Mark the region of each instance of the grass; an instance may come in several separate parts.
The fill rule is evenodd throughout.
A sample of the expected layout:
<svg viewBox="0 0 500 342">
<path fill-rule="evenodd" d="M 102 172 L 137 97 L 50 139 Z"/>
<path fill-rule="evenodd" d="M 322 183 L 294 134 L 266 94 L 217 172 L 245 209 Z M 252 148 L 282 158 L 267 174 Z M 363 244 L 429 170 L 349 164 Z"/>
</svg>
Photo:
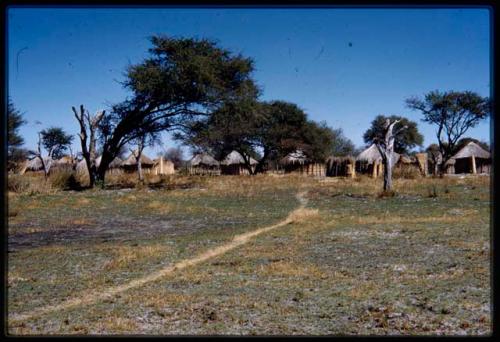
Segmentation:
<svg viewBox="0 0 500 342">
<path fill-rule="evenodd" d="M 156 190 L 104 190 L 9 196 L 9 210 L 17 214 L 9 217 L 8 314 L 24 313 L 86 294 L 90 291 L 101 291 L 150 274 L 162 268 L 232 241 L 233 236 L 283 221 L 300 203 L 294 195 L 304 191 L 308 204 L 293 213 L 290 223 L 255 237 L 246 243 L 221 255 L 97 302 L 48 313 L 23 321 L 9 321 L 9 333 L 19 335 L 46 334 L 251 334 L 263 335 L 286 334 L 384 335 L 388 334 L 447 335 L 483 335 L 491 333 L 490 289 L 490 209 L 489 178 L 481 177 L 407 180 L 395 179 L 395 197 L 380 197 L 381 181 L 360 177 L 354 180 L 335 178 L 318 179 L 294 177 L 229 177 L 178 180 L 184 184 L 199 184 L 187 189 L 168 187 Z M 429 189 L 433 189 L 435 196 L 429 196 Z"/>
</svg>

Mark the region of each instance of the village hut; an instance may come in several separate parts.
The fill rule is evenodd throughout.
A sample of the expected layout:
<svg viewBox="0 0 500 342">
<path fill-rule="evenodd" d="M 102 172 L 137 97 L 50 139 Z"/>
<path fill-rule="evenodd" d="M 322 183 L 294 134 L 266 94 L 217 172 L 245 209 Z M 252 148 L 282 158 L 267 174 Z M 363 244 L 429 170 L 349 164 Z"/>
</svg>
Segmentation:
<svg viewBox="0 0 500 342">
<path fill-rule="evenodd" d="M 323 177 L 326 173 L 326 168 L 325 163 L 315 162 L 306 156 L 304 152 L 300 150 L 295 151 L 290 153 L 284 157 L 280 160 L 280 164 L 283 168 L 285 173 L 297 173 L 305 175 L 314 176 L 319 176 Z"/>
<path fill-rule="evenodd" d="M 491 156 L 490 152 L 485 150 L 477 144 L 471 141 L 461 149 L 448 161 L 447 165 L 450 169 L 450 173 L 454 173 L 458 174 L 465 173 L 470 173 L 474 174 L 479 173 L 484 173 L 489 174 L 491 169 Z"/>
<path fill-rule="evenodd" d="M 346 177 L 355 178 L 355 162 L 356 162 L 355 158 L 351 156 L 342 157 L 338 157 L 330 156 L 326 161 L 326 176 L 331 177 Z"/>
<path fill-rule="evenodd" d="M 134 150 L 120 165 L 122 169 L 126 172 L 132 173 L 133 172 L 137 172 L 138 168 L 138 150 Z M 153 169 L 154 164 L 153 160 L 143 153 L 142 152 L 140 158 L 142 171 L 145 173 L 151 173 Z"/>
<path fill-rule="evenodd" d="M 227 155 L 225 159 L 221 163 L 221 173 L 227 175 L 246 175 L 251 174 L 247 168 L 243 157 L 238 151 L 233 151 Z M 250 165 L 253 173 L 258 162 L 254 159 L 250 157 Z"/>
<path fill-rule="evenodd" d="M 356 158 L 356 163 L 355 172 L 362 174 L 368 174 L 375 178 L 383 175 L 383 166 L 382 157 L 376 145 L 373 144 L 360 153 Z M 392 165 L 393 166 L 396 164 L 400 157 L 398 153 L 394 152 L 393 156 Z"/>
<path fill-rule="evenodd" d="M 113 174 L 123 172 L 120 168 L 122 161 L 119 157 L 115 157 L 111 163 L 109 164 L 107 172 Z M 88 171 L 85 159 L 82 159 L 77 163 L 76 168 L 77 173 L 86 174 L 88 174 Z M 100 156 L 95 159 L 96 167 L 99 167 L 101 160 L 101 156 Z"/>
<path fill-rule="evenodd" d="M 394 175 L 397 177 L 409 178 L 413 178 L 427 175 L 427 168 L 428 170 L 427 161 L 427 153 L 418 153 L 413 156 L 404 155 L 400 155 L 394 167 Z"/>
<path fill-rule="evenodd" d="M 220 175 L 221 172 L 220 167 L 220 163 L 216 160 L 210 155 L 206 153 L 200 153 L 194 155 L 188 162 L 188 173 L 191 175 Z"/>
<path fill-rule="evenodd" d="M 26 173 L 35 174 L 42 174 L 44 173 L 43 166 L 41 161 L 39 157 L 34 157 L 30 159 L 29 159 L 24 162 L 24 166 L 20 169 L 20 173 L 21 175 Z M 51 160 L 47 157 L 43 157 L 44 163 L 47 165 Z M 52 164 L 56 161 L 52 160 Z"/>
<path fill-rule="evenodd" d="M 77 162 L 76 159 L 70 156 L 64 156 L 59 159 L 54 161 L 51 167 L 51 170 L 58 171 L 72 171 L 76 166 Z"/>
<path fill-rule="evenodd" d="M 158 175 L 170 175 L 175 173 L 174 163 L 168 159 L 164 159 L 162 155 L 158 158 L 153 160 L 154 164 L 153 169 L 153 174 Z"/>
</svg>

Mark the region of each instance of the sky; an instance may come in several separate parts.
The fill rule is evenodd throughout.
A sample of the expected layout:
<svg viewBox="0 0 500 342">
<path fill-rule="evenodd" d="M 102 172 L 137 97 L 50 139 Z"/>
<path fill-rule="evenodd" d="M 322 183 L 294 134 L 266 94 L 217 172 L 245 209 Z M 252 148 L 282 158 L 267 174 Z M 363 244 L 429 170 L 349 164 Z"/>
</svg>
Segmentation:
<svg viewBox="0 0 500 342">
<path fill-rule="evenodd" d="M 424 148 L 435 141 L 435 127 L 421 121 L 422 115 L 405 107 L 405 98 L 422 95 L 433 90 L 475 91 L 482 96 L 490 96 L 490 12 L 485 8 L 408 9 L 384 8 L 167 8 L 46 8 L 10 7 L 8 11 L 8 95 L 27 121 L 20 131 L 25 140 L 25 148 L 36 148 L 38 130 L 52 126 L 63 127 L 68 133 L 77 134 L 80 128 L 70 108 L 82 104 L 92 113 L 124 100 L 130 93 L 121 86 L 126 66 L 142 62 L 148 55 L 149 37 L 155 34 L 214 39 L 222 47 L 255 60 L 254 78 L 262 90 L 261 100 L 283 100 L 296 103 L 315 121 L 326 121 L 332 128 L 342 128 L 345 135 L 357 146 L 363 146 L 363 134 L 377 115 L 400 115 L 415 121 L 424 137 Z M 490 119 L 467 132 L 467 136 L 490 142 Z M 151 157 L 177 144 L 165 133 L 162 146 L 145 149 Z M 75 137 L 72 151 L 80 151 L 79 140 Z"/>
</svg>

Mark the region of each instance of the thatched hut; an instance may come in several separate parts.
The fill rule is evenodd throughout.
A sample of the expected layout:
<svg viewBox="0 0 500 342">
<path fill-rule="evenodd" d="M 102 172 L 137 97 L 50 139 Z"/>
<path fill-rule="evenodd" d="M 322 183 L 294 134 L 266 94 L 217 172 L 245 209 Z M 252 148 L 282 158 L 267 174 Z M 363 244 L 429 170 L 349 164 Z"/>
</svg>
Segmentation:
<svg viewBox="0 0 500 342">
<path fill-rule="evenodd" d="M 331 177 L 346 177 L 355 178 L 355 162 L 356 162 L 355 158 L 351 156 L 341 157 L 336 157 L 332 156 L 327 159 L 326 164 L 326 176 Z"/>
<path fill-rule="evenodd" d="M 126 172 L 137 172 L 138 164 L 138 150 L 134 150 L 120 165 L 122 169 Z M 141 160 L 141 167 L 144 173 L 151 173 L 153 168 L 154 164 L 153 160 L 143 153 L 141 153 L 140 162 Z"/>
<path fill-rule="evenodd" d="M 357 173 L 368 174 L 375 178 L 383 175 L 383 166 L 382 157 L 376 145 L 373 144 L 360 153 L 356 158 L 356 165 L 355 169 Z M 394 152 L 393 156 L 392 165 L 393 166 L 396 164 L 400 157 L 398 153 Z"/>
<path fill-rule="evenodd" d="M 300 150 L 295 151 L 290 153 L 279 161 L 279 163 L 283 168 L 285 173 L 297 173 L 305 175 L 314 176 L 319 176 L 324 177 L 326 174 L 326 168 L 325 163 L 315 162 L 306 156 L 304 152 Z"/>
<path fill-rule="evenodd" d="M 122 172 L 121 168 L 120 168 L 122 161 L 119 157 L 115 157 L 111 163 L 109 164 L 107 172 L 108 173 L 114 174 Z M 85 159 L 82 159 L 77 163 L 76 168 L 77 173 L 84 174 L 88 174 L 88 171 Z M 101 160 L 101 156 L 100 156 L 95 159 L 96 167 L 99 167 Z"/>
<path fill-rule="evenodd" d="M 395 177 L 412 178 L 423 176 L 426 176 L 428 167 L 427 164 L 427 153 L 418 153 L 414 155 L 416 156 L 400 155 L 393 169 Z"/>
<path fill-rule="evenodd" d="M 214 158 L 210 155 L 206 153 L 200 153 L 194 155 L 188 162 L 188 173 L 191 175 L 220 175 L 221 172 L 220 167 L 220 163 Z"/>
<path fill-rule="evenodd" d="M 221 163 L 221 173 L 227 175 L 246 175 L 251 174 L 247 168 L 243 157 L 238 151 L 233 151 L 227 155 L 225 159 Z M 253 173 L 255 170 L 255 168 L 258 163 L 256 160 L 250 157 L 250 165 Z"/>
<path fill-rule="evenodd" d="M 27 173 L 39 174 L 43 174 L 44 173 L 43 166 L 41 161 L 39 157 L 34 157 L 25 161 L 23 166 L 20 170 L 20 175 Z M 50 162 L 50 158 L 46 157 L 43 157 L 44 162 L 46 165 Z M 52 166 L 55 161 L 53 159 L 52 161 Z"/>
<path fill-rule="evenodd" d="M 154 164 L 153 169 L 153 174 L 158 175 L 170 175 L 175 173 L 174 163 L 168 159 L 164 159 L 162 155 L 158 158 L 153 160 Z"/>
<path fill-rule="evenodd" d="M 491 156 L 490 152 L 485 150 L 477 144 L 471 141 L 461 149 L 450 159 L 448 164 L 451 172 L 456 174 L 465 173 L 484 173 L 489 174 L 491 169 Z"/>
</svg>

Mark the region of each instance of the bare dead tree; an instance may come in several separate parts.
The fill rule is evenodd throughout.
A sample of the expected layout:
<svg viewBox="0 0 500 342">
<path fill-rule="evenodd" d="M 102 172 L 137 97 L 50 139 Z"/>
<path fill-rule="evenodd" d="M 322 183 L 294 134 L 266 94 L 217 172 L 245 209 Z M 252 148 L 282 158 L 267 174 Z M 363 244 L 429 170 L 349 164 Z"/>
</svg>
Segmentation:
<svg viewBox="0 0 500 342">
<path fill-rule="evenodd" d="M 129 150 L 131 151 L 133 155 L 135 155 L 137 161 L 137 165 L 138 175 L 140 183 L 144 183 L 144 177 L 142 167 L 142 160 L 141 162 L 142 153 L 145 147 L 145 144 L 146 136 L 142 136 L 138 141 L 138 146 L 137 153 L 136 155 L 133 149 Z"/>
<path fill-rule="evenodd" d="M 90 185 L 91 189 L 94 186 L 97 173 L 96 158 L 97 158 L 96 151 L 96 134 L 100 121 L 105 117 L 105 111 L 99 111 L 92 117 L 87 110 L 85 110 L 83 105 L 80 105 L 80 112 L 77 112 L 76 107 L 71 107 L 80 126 L 80 132 L 78 135 L 80 139 L 81 143 L 82 155 L 86 162 L 89 175 Z"/>
<path fill-rule="evenodd" d="M 48 176 L 53 161 L 52 156 L 55 147 L 50 148 L 49 152 L 48 150 L 47 162 L 46 164 L 42 154 L 42 149 L 41 147 L 42 143 L 42 139 L 41 132 L 39 132 L 38 135 L 39 137 L 37 146 L 37 150 L 36 152 L 32 151 L 30 151 L 37 159 L 38 157 L 41 162 L 43 171 L 44 171 L 44 175 L 47 180 Z"/>
<path fill-rule="evenodd" d="M 382 161 L 384 166 L 384 180 L 383 191 L 392 191 L 392 171 L 394 156 L 394 148 L 395 136 L 403 130 L 408 128 L 408 126 L 404 126 L 394 131 L 394 126 L 401 120 L 395 120 L 392 122 L 388 119 L 387 119 L 384 126 L 385 132 L 384 139 L 378 139 L 375 143 L 382 157 Z"/>
</svg>

